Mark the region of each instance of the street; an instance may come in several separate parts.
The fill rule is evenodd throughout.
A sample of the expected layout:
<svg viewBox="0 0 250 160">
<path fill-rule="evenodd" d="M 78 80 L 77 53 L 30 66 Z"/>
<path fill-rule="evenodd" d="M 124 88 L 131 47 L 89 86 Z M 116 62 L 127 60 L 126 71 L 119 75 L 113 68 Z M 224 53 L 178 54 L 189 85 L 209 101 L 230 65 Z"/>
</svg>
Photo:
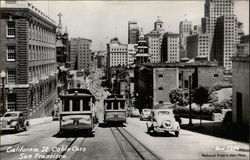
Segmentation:
<svg viewBox="0 0 250 160">
<path fill-rule="evenodd" d="M 99 121 L 99 127 L 96 129 L 94 138 L 83 133 L 72 133 L 60 135 L 58 134 L 59 128 L 59 121 L 52 121 L 52 118 L 48 117 L 39 119 L 40 123 L 35 124 L 30 127 L 28 131 L 22 131 L 18 133 L 6 133 L 1 136 L 1 156 L 2 160 L 7 160 L 28 159 L 32 160 L 37 159 L 63 159 L 67 160 L 94 159 L 116 160 L 135 159 L 167 159 L 171 160 L 182 159 L 220 159 L 222 158 L 239 160 L 240 159 L 249 159 L 249 148 L 248 144 L 198 133 L 182 129 L 178 138 L 171 134 L 160 134 L 153 136 L 149 135 L 146 131 L 146 125 L 147 121 L 140 121 L 138 117 L 132 118 L 127 118 L 127 123 L 122 127 L 108 127 L 103 124 L 103 100 L 106 98 L 107 94 L 100 85 L 100 81 L 94 78 L 100 77 L 100 71 L 97 71 L 93 76 L 92 81 L 93 81 L 90 85 L 90 89 L 97 99 L 96 104 L 96 110 Z M 183 125 L 188 123 L 187 119 L 182 119 Z M 195 122 L 198 120 L 192 120 Z"/>
<path fill-rule="evenodd" d="M 58 137 L 57 133 L 59 129 L 59 121 L 46 121 L 44 122 L 30 127 L 29 131 L 17 133 L 18 134 L 5 134 L 1 136 L 1 157 L 3 160 L 12 159 L 43 159 L 47 154 L 51 154 L 49 150 L 53 150 L 53 154 L 58 155 L 62 154 L 65 156 L 60 159 L 72 159 L 76 160 L 81 159 L 134 159 L 124 155 L 124 147 L 120 146 L 119 142 L 113 134 L 111 129 L 107 127 L 98 127 L 94 137 L 90 137 L 78 134 L 78 137 Z M 183 159 L 183 155 L 185 155 L 185 159 L 221 159 L 222 157 L 230 159 L 249 159 L 249 153 L 245 150 L 249 150 L 248 143 L 242 143 L 197 133 L 185 130 L 181 130 L 179 137 L 175 137 L 171 135 L 160 135 L 152 137 L 146 133 L 146 121 L 141 121 L 137 118 L 128 118 L 127 123 L 123 128 L 127 131 L 143 144 L 150 151 L 160 159 Z M 221 151 L 222 148 L 227 146 L 239 146 L 240 151 L 228 150 Z M 32 148 L 32 151 L 14 151 L 10 148 L 16 148 L 19 146 L 25 148 Z M 69 144 L 72 151 L 67 151 L 63 153 L 63 149 Z M 126 146 L 125 150 L 129 150 Z M 52 157 L 51 159 L 57 159 Z"/>
</svg>

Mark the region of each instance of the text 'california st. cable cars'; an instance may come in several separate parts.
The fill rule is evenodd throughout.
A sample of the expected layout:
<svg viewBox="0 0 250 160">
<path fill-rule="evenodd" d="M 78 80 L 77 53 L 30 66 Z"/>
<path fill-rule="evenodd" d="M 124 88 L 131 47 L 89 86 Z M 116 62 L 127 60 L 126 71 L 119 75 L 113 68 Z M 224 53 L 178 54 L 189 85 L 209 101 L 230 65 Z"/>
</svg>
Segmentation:
<svg viewBox="0 0 250 160">
<path fill-rule="evenodd" d="M 62 106 L 59 119 L 60 121 L 60 131 L 82 130 L 94 134 L 95 129 L 96 127 L 95 123 L 96 123 L 95 102 L 95 98 L 88 89 L 68 89 L 65 95 L 60 95 L 60 97 L 62 101 Z"/>
<path fill-rule="evenodd" d="M 122 124 L 126 122 L 126 99 L 121 95 L 111 95 L 107 97 L 108 98 L 104 100 L 104 123 L 109 124 L 113 123 Z"/>
</svg>

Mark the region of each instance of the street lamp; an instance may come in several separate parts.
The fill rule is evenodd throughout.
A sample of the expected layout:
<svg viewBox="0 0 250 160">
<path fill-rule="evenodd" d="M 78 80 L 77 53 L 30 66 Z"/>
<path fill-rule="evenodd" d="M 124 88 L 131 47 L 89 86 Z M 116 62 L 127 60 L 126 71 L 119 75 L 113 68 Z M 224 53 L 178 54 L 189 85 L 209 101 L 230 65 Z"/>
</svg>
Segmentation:
<svg viewBox="0 0 250 160">
<path fill-rule="evenodd" d="M 192 73 L 189 73 L 189 124 L 187 125 L 192 126 L 193 126 L 192 121 L 192 114 L 191 111 L 192 113 L 191 107 L 192 93 L 191 94 L 192 82 L 191 84 L 192 77 Z"/>
<path fill-rule="evenodd" d="M 2 107 L 4 107 L 0 110 L 4 112 L 2 113 L 5 113 L 5 85 L 4 81 L 6 77 L 6 74 L 3 69 L 0 74 L 2 81 Z"/>
</svg>

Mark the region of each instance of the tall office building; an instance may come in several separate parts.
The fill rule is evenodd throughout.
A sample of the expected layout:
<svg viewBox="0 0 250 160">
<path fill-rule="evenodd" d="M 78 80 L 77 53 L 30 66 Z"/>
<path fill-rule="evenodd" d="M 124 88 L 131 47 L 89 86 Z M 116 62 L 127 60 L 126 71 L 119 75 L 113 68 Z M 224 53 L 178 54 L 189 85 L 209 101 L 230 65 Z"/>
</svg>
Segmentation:
<svg viewBox="0 0 250 160">
<path fill-rule="evenodd" d="M 138 44 L 128 44 L 127 47 L 127 61 L 128 65 L 130 65 L 134 64 L 135 56 L 137 52 L 137 48 Z"/>
<path fill-rule="evenodd" d="M 214 59 L 216 59 L 217 60 L 219 65 L 224 66 L 225 69 L 231 69 L 232 67 L 232 63 L 231 59 L 234 54 L 234 49 L 236 44 L 238 27 L 237 26 L 237 20 L 235 16 L 222 16 L 218 18 L 217 17 L 217 21 L 216 26 L 214 32 Z"/>
<path fill-rule="evenodd" d="M 90 49 L 92 41 L 90 39 L 82 38 L 78 37 L 80 38 L 71 38 L 70 41 L 71 41 L 70 46 L 71 50 L 70 51 L 70 57 L 72 67 L 78 70 L 88 70 L 90 67 L 91 58 L 92 54 Z"/>
<path fill-rule="evenodd" d="M 137 44 L 137 43 L 139 36 L 139 28 L 136 21 L 129 21 L 128 24 L 128 44 Z"/>
<path fill-rule="evenodd" d="M 180 55 L 180 45 L 179 47 L 180 41 L 180 34 L 168 33 L 168 32 L 164 34 L 162 42 L 161 51 L 161 62 L 179 62 Z"/>
<path fill-rule="evenodd" d="M 126 66 L 128 64 L 127 49 L 127 45 L 125 44 L 121 44 L 118 39 L 119 38 L 115 38 L 111 39 L 109 44 L 107 44 L 107 68 L 118 66 Z"/>
<path fill-rule="evenodd" d="M 206 33 L 210 33 L 212 36 L 213 37 L 215 25 L 216 25 L 217 18 L 223 15 L 233 15 L 234 13 L 234 1 L 232 0 L 206 0 L 204 8 L 205 10 L 204 14 L 205 12 L 204 18 L 202 18 L 202 31 Z"/>
<path fill-rule="evenodd" d="M 191 59 L 192 59 L 198 56 L 199 57 L 207 57 L 208 60 L 210 60 L 210 52 L 209 48 L 210 44 L 209 43 L 211 42 L 209 34 L 194 34 L 196 35 L 191 35 L 187 37 L 187 57 Z"/>
<path fill-rule="evenodd" d="M 186 37 L 190 35 L 191 35 L 192 29 L 192 23 L 191 21 L 187 21 L 185 18 L 185 21 L 181 21 L 179 25 L 180 42 L 181 49 L 182 48 L 186 49 Z"/>
<path fill-rule="evenodd" d="M 163 26 L 163 22 L 158 18 L 154 24 L 154 29 L 149 33 L 145 35 L 148 45 L 148 52 L 150 56 L 150 62 L 155 63 L 160 62 L 161 58 L 160 59 L 161 49 L 161 45 L 164 32 Z"/>
<path fill-rule="evenodd" d="M 6 73 L 4 98 L 5 96 L 5 106 L 1 105 L 1 109 L 4 108 L 11 111 L 22 111 L 30 118 L 35 118 L 50 115 L 54 102 L 57 98 L 57 78 L 56 47 L 56 23 L 50 18 L 34 6 L 26 1 L 0 1 L 0 28 L 1 32 L 0 51 L 0 71 L 4 71 Z M 0 95 L 1 100 L 3 95 Z"/>
<path fill-rule="evenodd" d="M 211 37 L 210 56 L 210 60 L 217 60 L 219 64 L 220 65 L 221 65 L 226 69 L 231 69 L 232 65 L 231 58 L 233 55 L 233 49 L 237 43 L 239 43 L 237 24 L 238 24 L 236 17 L 234 15 L 234 1 L 232 0 L 206 0 L 205 7 L 205 16 L 202 20 L 202 32 L 205 33 L 209 33 Z"/>
</svg>

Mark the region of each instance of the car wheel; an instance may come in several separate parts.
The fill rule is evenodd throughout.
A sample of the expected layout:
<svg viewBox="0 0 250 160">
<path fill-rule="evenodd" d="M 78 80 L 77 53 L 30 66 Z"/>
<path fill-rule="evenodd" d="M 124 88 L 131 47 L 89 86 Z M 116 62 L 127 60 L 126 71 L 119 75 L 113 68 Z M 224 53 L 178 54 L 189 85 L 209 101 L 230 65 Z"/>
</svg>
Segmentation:
<svg viewBox="0 0 250 160">
<path fill-rule="evenodd" d="M 175 136 L 178 137 L 179 135 L 179 131 L 175 131 Z"/>
<path fill-rule="evenodd" d="M 17 125 L 15 127 L 15 132 L 18 132 L 20 127 L 19 123 L 17 123 Z"/>
</svg>

